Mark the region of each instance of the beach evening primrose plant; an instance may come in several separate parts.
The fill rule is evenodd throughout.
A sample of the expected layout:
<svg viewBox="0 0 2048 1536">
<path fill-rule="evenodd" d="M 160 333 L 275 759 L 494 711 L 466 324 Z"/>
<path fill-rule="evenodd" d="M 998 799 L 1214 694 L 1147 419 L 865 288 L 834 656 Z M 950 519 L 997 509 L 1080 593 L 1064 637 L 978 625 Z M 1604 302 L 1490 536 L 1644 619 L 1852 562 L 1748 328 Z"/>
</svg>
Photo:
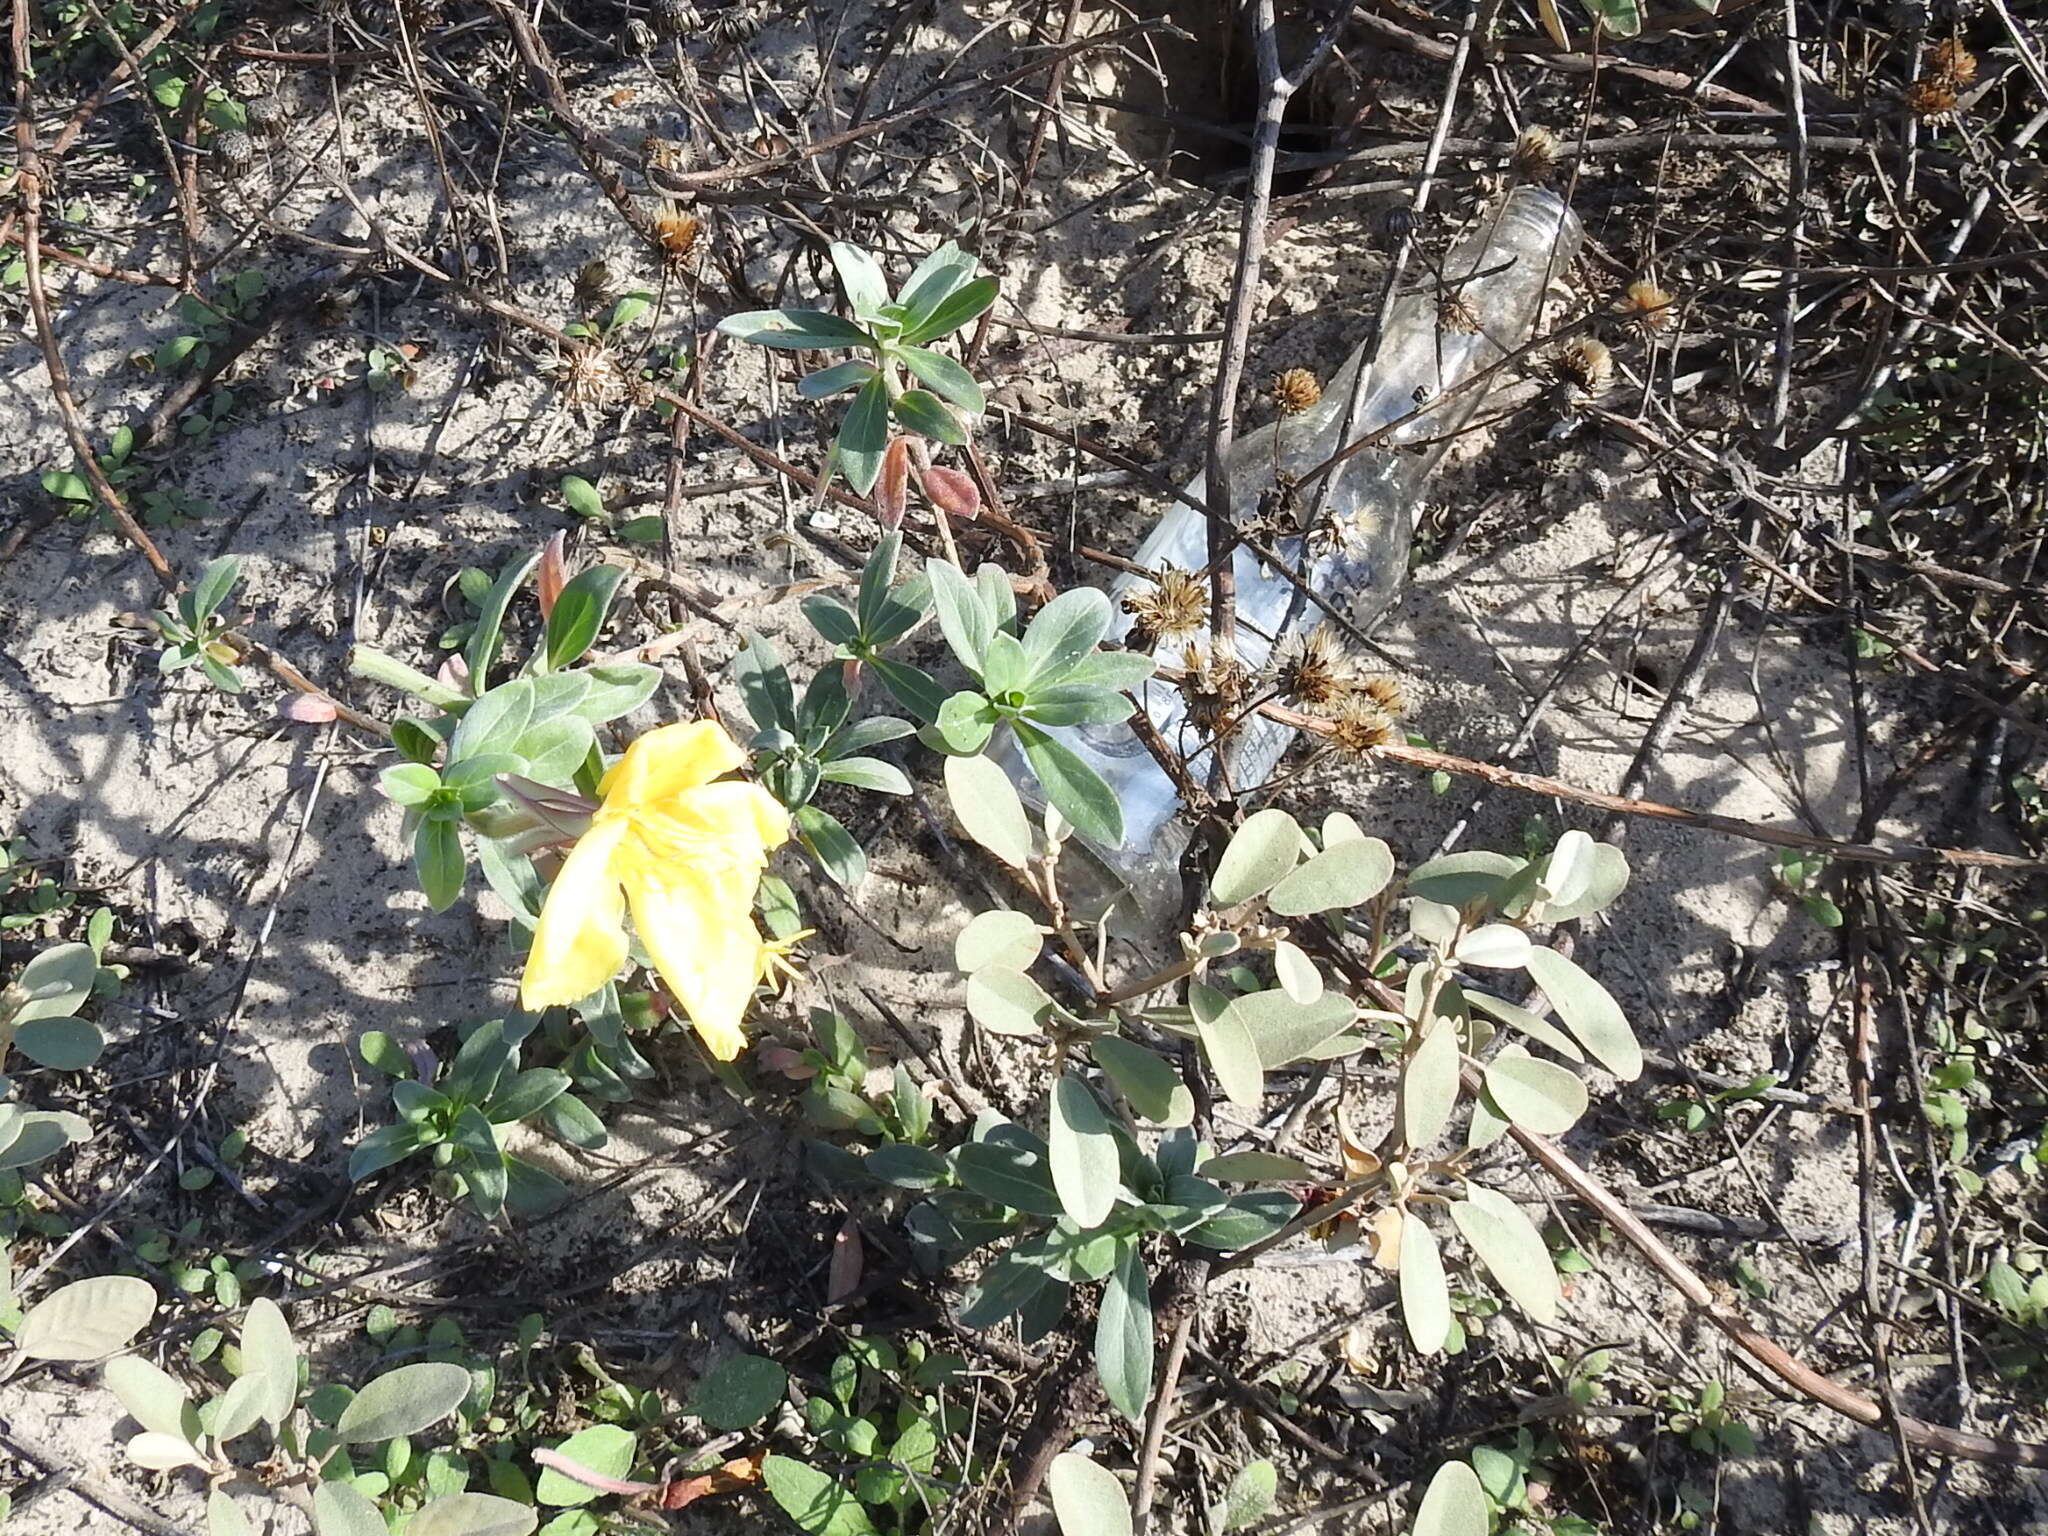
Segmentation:
<svg viewBox="0 0 2048 1536">
<path fill-rule="evenodd" d="M 529 1010 L 581 1002 L 610 983 L 630 953 L 623 920 L 627 911 L 656 970 L 715 1058 L 731 1061 L 746 1043 L 742 1022 L 769 953 L 752 916 L 755 894 L 770 851 L 790 837 L 790 814 L 764 788 L 727 776 L 747 761 L 744 753 L 717 723 L 691 722 L 657 728 L 638 738 L 601 782 L 603 801 L 572 848 L 545 900 L 522 981 L 522 1005 Z"/>
</svg>

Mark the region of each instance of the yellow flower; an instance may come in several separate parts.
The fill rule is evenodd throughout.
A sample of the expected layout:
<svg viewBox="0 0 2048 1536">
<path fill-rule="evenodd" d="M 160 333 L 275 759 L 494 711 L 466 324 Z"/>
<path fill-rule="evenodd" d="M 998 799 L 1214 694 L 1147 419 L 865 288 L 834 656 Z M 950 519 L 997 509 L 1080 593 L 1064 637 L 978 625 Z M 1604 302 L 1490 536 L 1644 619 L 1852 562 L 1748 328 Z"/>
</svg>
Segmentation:
<svg viewBox="0 0 2048 1536">
<path fill-rule="evenodd" d="M 757 984 L 767 986 L 772 992 L 781 993 L 785 981 L 801 980 L 801 971 L 791 957 L 794 950 L 806 939 L 815 936 L 816 930 L 807 928 L 799 930 L 786 939 L 767 939 L 762 942 L 757 960 Z"/>
<path fill-rule="evenodd" d="M 570 852 L 546 899 L 522 980 L 521 1005 L 530 1010 L 582 1000 L 612 981 L 629 954 L 623 918 L 628 910 L 658 973 L 715 1058 L 731 1060 L 745 1044 L 742 1020 L 760 974 L 761 939 L 751 909 L 767 853 L 789 838 L 789 814 L 765 789 L 742 781 L 720 779 L 744 763 L 744 754 L 718 724 L 695 721 L 658 728 L 637 739 L 602 782 L 603 802 Z"/>
</svg>

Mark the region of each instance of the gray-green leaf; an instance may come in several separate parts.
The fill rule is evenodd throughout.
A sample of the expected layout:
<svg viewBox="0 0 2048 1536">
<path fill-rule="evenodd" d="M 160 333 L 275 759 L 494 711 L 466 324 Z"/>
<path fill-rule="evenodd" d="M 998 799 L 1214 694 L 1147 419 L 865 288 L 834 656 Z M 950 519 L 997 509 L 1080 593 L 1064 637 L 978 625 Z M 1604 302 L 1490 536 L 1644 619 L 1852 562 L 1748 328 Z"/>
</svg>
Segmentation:
<svg viewBox="0 0 2048 1536">
<path fill-rule="evenodd" d="M 400 1367 L 371 1381 L 353 1398 L 334 1426 L 336 1435 L 346 1444 L 382 1442 L 422 1431 L 450 1415 L 468 1397 L 472 1384 L 468 1369 L 453 1363 L 421 1362 Z"/>
<path fill-rule="evenodd" d="M 1102 1225 L 1114 1210 L 1121 1183 L 1118 1147 L 1100 1103 L 1081 1081 L 1065 1074 L 1055 1083 L 1051 1097 L 1048 1159 L 1053 1181 L 1067 1215 L 1084 1229 Z"/>
</svg>

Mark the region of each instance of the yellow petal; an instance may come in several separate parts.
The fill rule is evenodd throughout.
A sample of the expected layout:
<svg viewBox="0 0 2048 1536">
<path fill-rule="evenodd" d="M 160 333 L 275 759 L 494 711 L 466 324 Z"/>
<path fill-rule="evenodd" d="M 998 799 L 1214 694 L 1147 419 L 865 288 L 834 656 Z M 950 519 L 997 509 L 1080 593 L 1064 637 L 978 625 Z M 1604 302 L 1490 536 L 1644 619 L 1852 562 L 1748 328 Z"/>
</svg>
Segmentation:
<svg viewBox="0 0 2048 1536">
<path fill-rule="evenodd" d="M 734 770 L 746 760 L 743 752 L 717 723 L 706 721 L 673 724 L 652 730 L 637 738 L 604 778 L 601 788 L 608 806 L 619 807 L 661 802 Z"/>
<path fill-rule="evenodd" d="M 660 883 L 634 881 L 627 893 L 638 934 L 661 977 L 715 1058 L 731 1061 L 745 1044 L 742 1022 L 756 985 L 760 940 L 751 915 L 751 884 L 728 878 L 715 878 L 696 871 L 679 871 Z"/>
<path fill-rule="evenodd" d="M 620 840 L 628 829 L 623 821 L 600 817 L 573 847 L 547 895 L 522 979 L 521 1004 L 528 1010 L 573 1003 L 591 995 L 617 974 L 629 951 L 623 925 L 624 897 L 612 865 Z"/>
<path fill-rule="evenodd" d="M 789 840 L 791 820 L 789 812 L 768 791 L 755 784 L 735 780 L 703 785 L 679 795 L 673 811 L 677 818 L 700 828 L 725 846 L 736 856 L 752 860 Z"/>
</svg>

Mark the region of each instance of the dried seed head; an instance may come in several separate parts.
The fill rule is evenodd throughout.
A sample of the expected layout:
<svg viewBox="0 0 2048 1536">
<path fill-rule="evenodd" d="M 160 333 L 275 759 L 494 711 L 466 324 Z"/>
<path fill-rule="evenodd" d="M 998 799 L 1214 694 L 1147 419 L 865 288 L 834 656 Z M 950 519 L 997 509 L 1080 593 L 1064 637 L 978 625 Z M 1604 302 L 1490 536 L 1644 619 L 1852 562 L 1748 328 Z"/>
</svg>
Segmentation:
<svg viewBox="0 0 2048 1536">
<path fill-rule="evenodd" d="M 1310 369 L 1297 367 L 1274 374 L 1271 385 L 1272 395 L 1282 414 L 1290 416 L 1302 413 L 1318 404 L 1321 399 L 1321 384 Z"/>
<path fill-rule="evenodd" d="M 1362 678 L 1359 683 L 1359 692 L 1376 704 L 1390 717 L 1397 719 L 1410 713 L 1411 701 L 1405 685 L 1396 677 L 1390 674 L 1372 674 Z"/>
<path fill-rule="evenodd" d="M 250 127 L 264 133 L 274 133 L 284 128 L 290 111 L 282 97 L 273 93 L 262 93 L 253 96 L 243 103 L 245 118 Z"/>
<path fill-rule="evenodd" d="M 210 146 L 221 169 L 227 172 L 238 174 L 249 169 L 255 158 L 255 142 L 250 134 L 240 128 L 223 128 L 212 135 Z"/>
<path fill-rule="evenodd" d="M 1206 624 L 1208 616 L 1208 587 L 1200 575 L 1169 565 L 1161 568 L 1156 583 L 1149 588 L 1134 588 L 1123 595 L 1122 608 L 1136 620 L 1130 642 L 1133 649 L 1147 652 L 1163 641 L 1177 640 L 1196 632 Z"/>
<path fill-rule="evenodd" d="M 1512 164 L 1517 174 L 1527 181 L 1538 183 L 1547 182 L 1555 172 L 1560 152 L 1560 143 L 1555 133 L 1542 125 L 1530 124 L 1519 135 L 1512 154 Z"/>
<path fill-rule="evenodd" d="M 559 367 L 559 377 L 564 397 L 573 405 L 586 406 L 600 405 L 610 398 L 619 385 L 619 375 L 610 353 L 603 346 L 572 343 L 565 349 Z"/>
<path fill-rule="evenodd" d="M 736 4 L 714 13 L 708 21 L 707 31 L 715 45 L 736 46 L 750 41 L 762 31 L 765 25 L 765 17 L 749 4 Z"/>
<path fill-rule="evenodd" d="M 1924 120 L 1944 118 L 1953 113 L 1959 101 L 1959 94 L 1952 80 L 1936 76 L 1929 76 L 1913 83 L 1906 91 L 1904 100 L 1909 111 L 1917 118 Z"/>
<path fill-rule="evenodd" d="M 1567 341 L 1560 350 L 1557 362 L 1559 372 L 1572 389 L 1589 396 L 1596 396 L 1605 392 L 1612 382 L 1613 364 L 1611 350 L 1597 338 L 1582 336 Z"/>
<path fill-rule="evenodd" d="M 1200 730 L 1219 737 L 1238 725 L 1237 711 L 1245 699 L 1250 675 L 1230 643 L 1219 638 L 1204 642 L 1190 642 L 1183 649 L 1183 677 L 1179 686 L 1186 704 L 1188 719 Z"/>
<path fill-rule="evenodd" d="M 1311 712 L 1330 714 L 1356 691 L 1358 680 L 1355 666 L 1336 630 L 1324 623 L 1299 638 L 1284 653 L 1276 668 L 1276 685 L 1283 696 Z"/>
<path fill-rule="evenodd" d="M 1361 756 L 1394 738 L 1395 723 L 1384 707 L 1360 693 L 1346 701 L 1339 709 L 1333 721 L 1331 740 L 1341 751 Z"/>
<path fill-rule="evenodd" d="M 1958 87 L 1968 86 L 1977 78 L 1979 67 L 1978 59 L 1958 39 L 1948 39 L 1938 44 L 1932 51 L 1930 73 L 1933 78 L 1945 80 Z"/>
<path fill-rule="evenodd" d="M 687 0 L 652 0 L 651 13 L 657 27 L 671 36 L 684 36 L 699 29 L 703 23 L 694 5 Z"/>
<path fill-rule="evenodd" d="M 1457 334 L 1476 335 L 1482 330 L 1482 323 L 1477 311 L 1469 300 L 1460 292 L 1453 292 L 1444 296 L 1439 305 L 1439 320 L 1443 329 Z"/>
<path fill-rule="evenodd" d="M 1619 306 L 1619 312 L 1626 321 L 1648 337 L 1666 332 L 1675 322 L 1677 317 L 1673 296 L 1653 281 L 1645 279 L 1630 284 Z"/>
<path fill-rule="evenodd" d="M 670 210 L 655 219 L 655 232 L 666 258 L 671 264 L 681 264 L 695 248 L 701 229 L 700 221 L 691 215 Z"/>
</svg>

